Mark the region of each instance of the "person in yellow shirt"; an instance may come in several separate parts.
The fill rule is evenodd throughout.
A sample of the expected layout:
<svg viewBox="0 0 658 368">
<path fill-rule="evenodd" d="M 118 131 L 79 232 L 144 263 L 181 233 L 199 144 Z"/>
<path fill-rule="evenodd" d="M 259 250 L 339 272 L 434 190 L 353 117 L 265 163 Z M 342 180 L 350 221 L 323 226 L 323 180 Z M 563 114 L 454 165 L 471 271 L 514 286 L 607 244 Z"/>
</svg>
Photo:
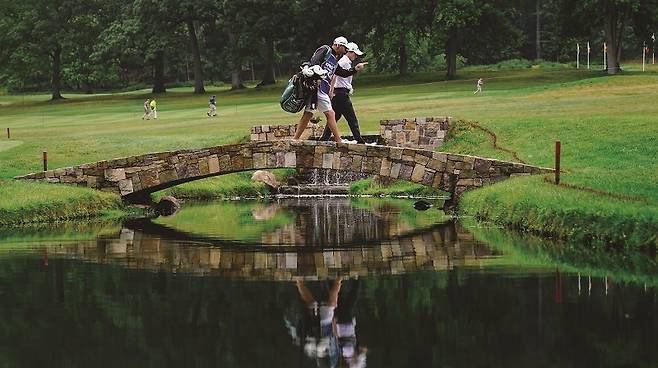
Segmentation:
<svg viewBox="0 0 658 368">
<path fill-rule="evenodd" d="M 157 112 L 156 108 L 157 106 L 156 99 L 154 98 L 152 98 L 150 102 L 150 106 L 152 115 L 154 119 L 157 119 Z"/>
</svg>

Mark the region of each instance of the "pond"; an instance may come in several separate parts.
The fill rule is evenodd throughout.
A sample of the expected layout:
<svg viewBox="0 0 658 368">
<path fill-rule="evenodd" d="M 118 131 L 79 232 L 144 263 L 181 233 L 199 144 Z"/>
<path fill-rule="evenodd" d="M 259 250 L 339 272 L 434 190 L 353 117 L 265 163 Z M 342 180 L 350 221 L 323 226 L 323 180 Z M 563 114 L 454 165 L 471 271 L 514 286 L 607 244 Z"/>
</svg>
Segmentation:
<svg viewBox="0 0 658 368">
<path fill-rule="evenodd" d="M 481 367 L 654 367 L 658 365 L 658 268 L 654 255 L 589 250 L 577 244 L 556 244 L 490 227 L 483 227 L 467 219 L 452 221 L 435 208 L 416 212 L 412 200 L 299 198 L 264 202 L 239 202 L 185 203 L 181 212 L 172 217 L 114 222 L 77 223 L 0 231 L 0 367 L 152 367 L 410 367 L 414 366 Z"/>
</svg>

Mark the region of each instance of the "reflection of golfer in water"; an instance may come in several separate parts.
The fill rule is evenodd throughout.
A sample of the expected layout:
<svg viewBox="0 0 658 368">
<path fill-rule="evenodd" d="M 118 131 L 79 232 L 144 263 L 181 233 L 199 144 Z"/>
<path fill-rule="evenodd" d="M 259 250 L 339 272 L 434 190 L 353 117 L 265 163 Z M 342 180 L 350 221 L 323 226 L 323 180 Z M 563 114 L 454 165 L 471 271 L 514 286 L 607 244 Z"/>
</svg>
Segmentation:
<svg viewBox="0 0 658 368">
<path fill-rule="evenodd" d="M 335 334 L 337 338 L 341 362 L 341 367 L 365 367 L 367 348 L 363 347 L 358 347 L 356 335 L 356 319 L 354 311 L 360 285 L 360 279 L 344 281 L 342 287 L 342 291 L 339 296 L 338 304 L 335 310 Z"/>
<path fill-rule="evenodd" d="M 353 312 L 359 285 L 358 279 L 346 295 L 339 295 L 343 279 L 337 278 L 320 285 L 322 290 L 316 295 L 325 294 L 320 302 L 307 287 L 302 279 L 297 281 L 297 288 L 301 299 L 304 305 L 304 309 L 298 326 L 288 325 L 291 334 L 296 342 L 302 346 L 306 356 L 316 360 L 317 366 L 344 367 L 365 367 L 366 348 L 357 349 L 356 332 L 356 321 Z"/>
</svg>

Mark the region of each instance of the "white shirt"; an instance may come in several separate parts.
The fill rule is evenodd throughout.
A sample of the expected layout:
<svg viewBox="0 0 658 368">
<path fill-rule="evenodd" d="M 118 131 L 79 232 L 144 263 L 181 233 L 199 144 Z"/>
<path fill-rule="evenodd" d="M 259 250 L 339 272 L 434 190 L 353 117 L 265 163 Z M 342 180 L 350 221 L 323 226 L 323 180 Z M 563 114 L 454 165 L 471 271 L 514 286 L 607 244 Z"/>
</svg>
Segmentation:
<svg viewBox="0 0 658 368">
<path fill-rule="evenodd" d="M 352 76 L 346 77 L 341 77 L 337 75 L 335 84 L 333 88 L 346 88 L 350 90 L 353 90 L 352 83 Z M 348 56 L 344 55 L 338 62 L 339 66 L 344 69 L 350 69 L 352 66 L 352 62 Z"/>
</svg>

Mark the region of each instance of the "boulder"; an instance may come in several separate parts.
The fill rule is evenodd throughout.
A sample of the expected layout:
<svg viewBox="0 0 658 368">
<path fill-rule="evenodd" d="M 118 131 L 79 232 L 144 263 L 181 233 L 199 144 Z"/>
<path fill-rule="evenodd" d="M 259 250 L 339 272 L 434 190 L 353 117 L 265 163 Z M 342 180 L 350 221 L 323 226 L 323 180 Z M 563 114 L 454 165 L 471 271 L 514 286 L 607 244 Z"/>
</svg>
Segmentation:
<svg viewBox="0 0 658 368">
<path fill-rule="evenodd" d="M 164 196 L 158 203 L 154 205 L 154 209 L 157 214 L 161 216 L 171 216 L 175 214 L 180 210 L 181 206 L 179 202 L 175 197 L 171 196 Z"/>
<path fill-rule="evenodd" d="M 263 170 L 258 170 L 253 173 L 251 180 L 254 182 L 260 182 L 264 183 L 271 188 L 274 189 L 278 188 L 280 185 L 273 174 L 270 172 Z"/>
</svg>

